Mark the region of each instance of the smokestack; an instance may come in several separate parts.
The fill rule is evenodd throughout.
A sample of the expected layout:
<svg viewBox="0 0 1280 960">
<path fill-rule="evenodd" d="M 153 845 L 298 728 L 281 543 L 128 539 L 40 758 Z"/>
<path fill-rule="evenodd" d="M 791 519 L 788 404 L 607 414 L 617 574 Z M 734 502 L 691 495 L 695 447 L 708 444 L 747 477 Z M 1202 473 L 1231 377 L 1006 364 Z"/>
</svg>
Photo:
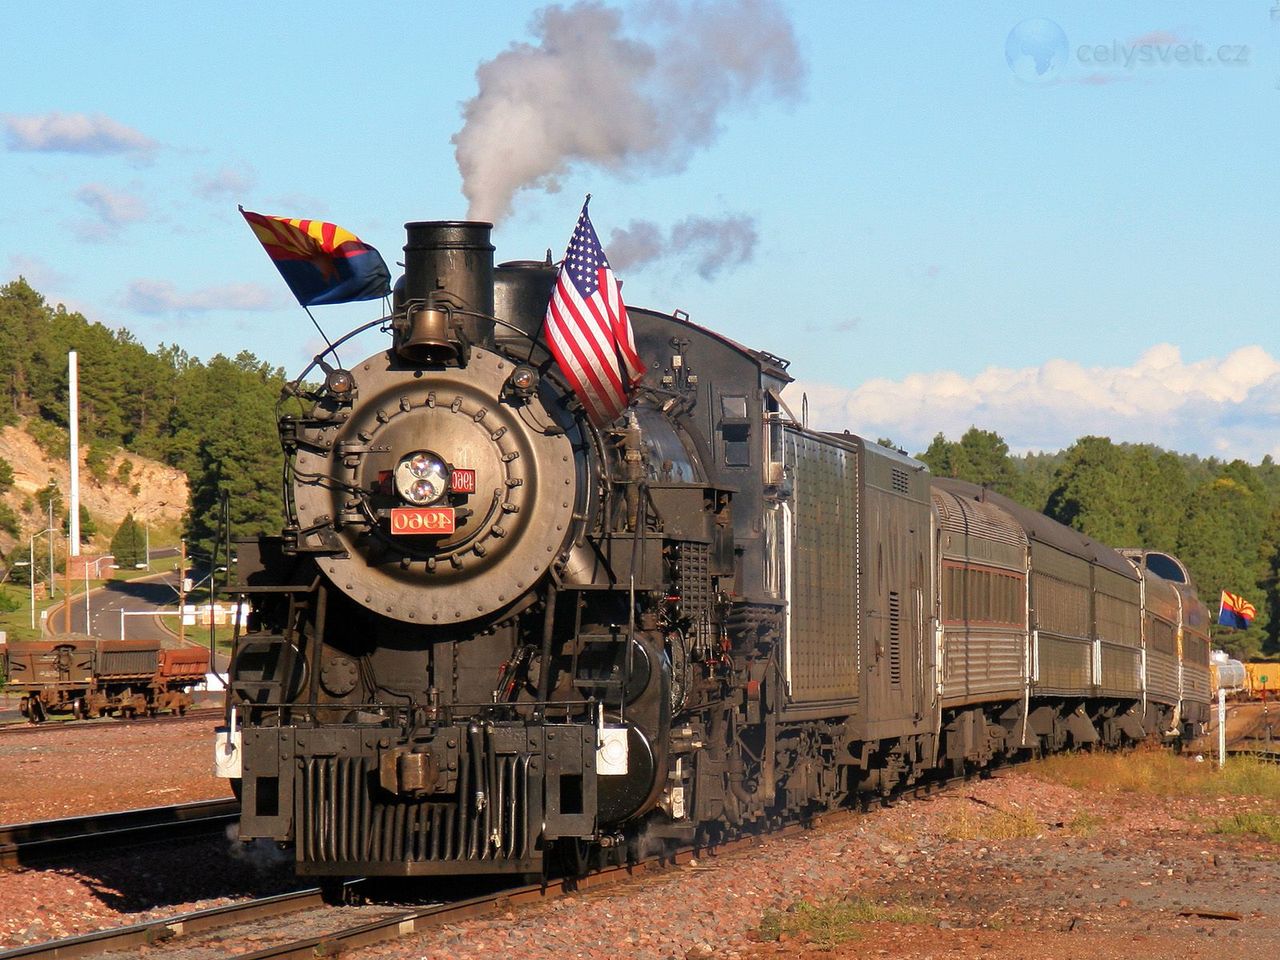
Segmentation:
<svg viewBox="0 0 1280 960">
<path fill-rule="evenodd" d="M 408 361 L 426 363 L 453 362 L 458 352 L 451 323 L 456 321 L 467 342 L 480 347 L 493 343 L 494 278 L 494 247 L 490 241 L 491 223 L 467 221 L 431 221 L 406 223 L 405 274 L 395 293 L 395 311 L 407 308 L 401 329 L 397 330 L 395 350 Z"/>
</svg>

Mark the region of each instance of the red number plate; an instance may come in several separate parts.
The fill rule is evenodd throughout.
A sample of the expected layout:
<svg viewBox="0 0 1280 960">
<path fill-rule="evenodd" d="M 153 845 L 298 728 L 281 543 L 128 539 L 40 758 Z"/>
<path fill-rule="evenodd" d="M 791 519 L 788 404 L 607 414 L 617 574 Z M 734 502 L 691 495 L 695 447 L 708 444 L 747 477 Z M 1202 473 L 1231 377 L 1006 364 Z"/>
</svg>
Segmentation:
<svg viewBox="0 0 1280 960">
<path fill-rule="evenodd" d="M 453 507 L 429 507 L 425 508 L 392 508 L 390 517 L 392 534 L 405 535 L 432 535 L 449 534 L 455 532 L 455 512 Z"/>
<path fill-rule="evenodd" d="M 456 468 L 451 471 L 450 480 L 450 491 L 456 493 L 463 493 L 468 494 L 476 492 L 476 477 L 474 469 L 462 468 Z"/>
</svg>

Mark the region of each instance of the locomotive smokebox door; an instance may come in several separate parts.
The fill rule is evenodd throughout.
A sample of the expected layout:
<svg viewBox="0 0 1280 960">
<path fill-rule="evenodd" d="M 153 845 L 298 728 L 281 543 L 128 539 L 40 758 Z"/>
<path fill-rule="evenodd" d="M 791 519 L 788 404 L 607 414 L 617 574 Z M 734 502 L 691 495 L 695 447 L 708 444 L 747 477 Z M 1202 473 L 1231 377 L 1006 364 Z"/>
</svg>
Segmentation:
<svg viewBox="0 0 1280 960">
<path fill-rule="evenodd" d="M 456 625 L 502 613 L 545 577 L 572 538 L 579 491 L 572 426 L 532 418 L 525 407 L 501 399 L 515 363 L 486 349 L 472 348 L 467 366 L 432 369 L 430 378 L 420 377 L 391 351 L 371 358 L 356 369 L 362 388 L 347 417 L 300 422 L 294 492 L 300 530 L 297 552 L 314 551 L 323 573 L 348 597 L 380 616 L 428 627 Z"/>
</svg>

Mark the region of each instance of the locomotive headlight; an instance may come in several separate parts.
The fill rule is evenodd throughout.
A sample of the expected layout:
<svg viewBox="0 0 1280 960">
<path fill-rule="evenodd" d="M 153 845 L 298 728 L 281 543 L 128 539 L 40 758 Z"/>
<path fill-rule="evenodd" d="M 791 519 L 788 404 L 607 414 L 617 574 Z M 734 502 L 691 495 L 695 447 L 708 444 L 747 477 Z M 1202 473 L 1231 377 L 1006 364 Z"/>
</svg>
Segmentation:
<svg viewBox="0 0 1280 960">
<path fill-rule="evenodd" d="M 441 500 L 447 492 L 449 483 L 449 469 L 440 457 L 428 451 L 417 451 L 402 459 L 394 471 L 394 480 L 397 492 L 406 501 L 418 506 L 429 506 Z"/>
<path fill-rule="evenodd" d="M 339 397 L 345 398 L 354 391 L 355 383 L 354 378 L 350 371 L 343 369 L 334 369 L 327 374 L 325 384 L 326 389 L 329 393 Z"/>
<path fill-rule="evenodd" d="M 517 366 L 507 381 L 507 390 L 510 396 L 526 401 L 533 397 L 537 389 L 538 383 L 538 376 L 536 371 L 528 365 L 522 364 Z"/>
</svg>

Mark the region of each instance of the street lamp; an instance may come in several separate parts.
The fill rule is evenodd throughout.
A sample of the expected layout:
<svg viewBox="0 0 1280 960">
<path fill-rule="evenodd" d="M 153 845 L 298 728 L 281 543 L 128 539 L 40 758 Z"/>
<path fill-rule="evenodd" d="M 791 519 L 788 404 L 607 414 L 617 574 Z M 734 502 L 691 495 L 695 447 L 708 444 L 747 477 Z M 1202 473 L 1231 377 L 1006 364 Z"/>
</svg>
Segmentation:
<svg viewBox="0 0 1280 960">
<path fill-rule="evenodd" d="M 51 526 L 43 530 L 33 533 L 29 539 L 29 562 L 31 566 L 30 576 L 31 620 L 31 629 L 35 630 L 35 594 L 34 585 L 35 577 L 34 554 L 34 542 L 37 536 L 50 534 L 50 579 L 51 583 L 50 596 L 52 596 L 52 572 L 53 540 L 54 528 Z"/>
</svg>

